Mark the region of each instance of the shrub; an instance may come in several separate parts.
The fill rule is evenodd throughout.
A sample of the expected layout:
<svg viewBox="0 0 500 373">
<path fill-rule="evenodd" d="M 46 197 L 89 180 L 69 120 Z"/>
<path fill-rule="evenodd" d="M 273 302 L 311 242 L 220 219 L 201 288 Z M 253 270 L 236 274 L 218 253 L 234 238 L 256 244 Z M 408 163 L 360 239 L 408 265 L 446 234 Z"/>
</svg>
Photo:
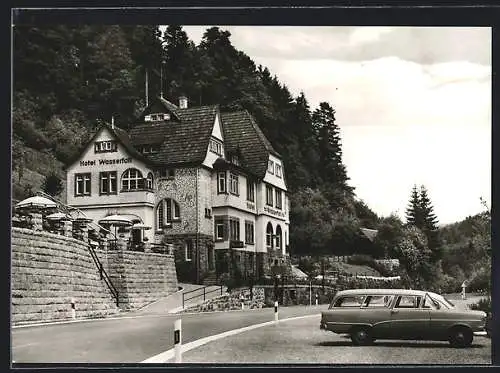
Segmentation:
<svg viewBox="0 0 500 373">
<path fill-rule="evenodd" d="M 473 310 L 478 310 L 486 312 L 488 314 L 492 312 L 492 303 L 490 295 L 486 298 L 480 299 L 477 303 L 471 304 L 470 307 Z"/>
<path fill-rule="evenodd" d="M 375 264 L 374 260 L 371 256 L 362 254 L 354 254 L 356 255 L 349 256 L 347 262 L 348 264 L 359 265 L 365 265 L 373 267 L 374 263 Z"/>
</svg>

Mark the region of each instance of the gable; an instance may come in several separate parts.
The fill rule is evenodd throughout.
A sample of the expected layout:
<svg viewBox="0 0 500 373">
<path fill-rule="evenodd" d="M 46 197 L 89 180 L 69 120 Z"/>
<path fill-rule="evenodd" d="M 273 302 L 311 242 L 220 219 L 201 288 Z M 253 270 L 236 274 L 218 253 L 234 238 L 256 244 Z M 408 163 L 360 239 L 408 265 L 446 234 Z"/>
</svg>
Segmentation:
<svg viewBox="0 0 500 373">
<path fill-rule="evenodd" d="M 215 118 L 214 124 L 212 132 L 212 137 L 214 137 L 222 141 L 224 141 L 220 119 L 220 115 L 218 112 Z"/>
</svg>

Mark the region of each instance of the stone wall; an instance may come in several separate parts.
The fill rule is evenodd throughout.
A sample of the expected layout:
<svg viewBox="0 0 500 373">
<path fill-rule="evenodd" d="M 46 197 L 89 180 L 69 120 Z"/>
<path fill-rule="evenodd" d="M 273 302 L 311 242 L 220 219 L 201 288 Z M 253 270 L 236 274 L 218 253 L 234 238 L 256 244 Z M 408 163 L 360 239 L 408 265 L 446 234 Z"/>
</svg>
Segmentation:
<svg viewBox="0 0 500 373">
<path fill-rule="evenodd" d="M 250 289 L 235 289 L 230 292 L 218 297 L 207 300 L 201 304 L 192 306 L 185 309 L 180 312 L 209 312 L 218 311 L 241 310 L 243 305 L 243 309 L 250 309 L 261 308 L 265 306 L 264 288 L 254 287 L 252 291 L 254 296 L 250 293 Z"/>
<path fill-rule="evenodd" d="M 97 252 L 113 283 L 119 293 L 119 306 L 123 309 L 135 309 L 140 308 L 161 298 L 170 295 L 177 291 L 177 277 L 173 255 L 117 250 L 111 250 L 106 253 L 99 251 Z"/>
<path fill-rule="evenodd" d="M 11 255 L 11 285 L 12 323 L 71 319 L 71 298 L 74 298 L 77 318 L 88 317 L 99 317 L 119 312 L 111 293 L 102 280 L 85 244 L 75 239 L 46 232 L 19 228 L 12 228 Z"/>
</svg>

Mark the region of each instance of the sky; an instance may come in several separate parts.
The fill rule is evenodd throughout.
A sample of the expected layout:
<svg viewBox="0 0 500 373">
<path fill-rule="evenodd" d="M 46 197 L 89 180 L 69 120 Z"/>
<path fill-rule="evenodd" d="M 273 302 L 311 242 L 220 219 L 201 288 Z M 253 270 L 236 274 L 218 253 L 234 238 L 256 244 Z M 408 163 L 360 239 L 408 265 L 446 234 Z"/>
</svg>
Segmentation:
<svg viewBox="0 0 500 373">
<path fill-rule="evenodd" d="M 482 27 L 313 27 L 291 26 L 218 26 L 231 33 L 230 39 L 235 48 L 244 52 L 258 64 L 265 66 L 296 96 L 303 90 L 313 111 L 323 100 L 329 102 L 335 109 L 342 140 L 343 160 L 356 195 L 381 217 L 395 213 L 404 218 L 412 187 L 424 185 L 427 189 L 440 224 L 456 222 L 482 211 L 480 197 L 484 198 L 490 207 L 491 196 L 491 28 Z M 207 26 L 184 26 L 189 38 L 198 44 Z"/>
</svg>

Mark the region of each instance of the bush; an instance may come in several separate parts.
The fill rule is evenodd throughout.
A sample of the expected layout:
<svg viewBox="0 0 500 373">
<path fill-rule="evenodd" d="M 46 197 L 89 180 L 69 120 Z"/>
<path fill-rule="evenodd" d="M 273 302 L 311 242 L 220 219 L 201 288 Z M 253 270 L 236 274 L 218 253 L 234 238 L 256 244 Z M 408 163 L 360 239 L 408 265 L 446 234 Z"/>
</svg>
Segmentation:
<svg viewBox="0 0 500 373">
<path fill-rule="evenodd" d="M 354 254 L 356 255 L 349 256 L 347 262 L 348 264 L 359 265 L 365 265 L 373 267 L 375 263 L 373 258 L 371 256 L 362 254 Z"/>
<path fill-rule="evenodd" d="M 471 304 L 470 307 L 473 310 L 479 310 L 487 313 L 488 314 L 492 312 L 492 303 L 490 295 L 486 298 L 480 299 L 477 303 Z"/>
</svg>

